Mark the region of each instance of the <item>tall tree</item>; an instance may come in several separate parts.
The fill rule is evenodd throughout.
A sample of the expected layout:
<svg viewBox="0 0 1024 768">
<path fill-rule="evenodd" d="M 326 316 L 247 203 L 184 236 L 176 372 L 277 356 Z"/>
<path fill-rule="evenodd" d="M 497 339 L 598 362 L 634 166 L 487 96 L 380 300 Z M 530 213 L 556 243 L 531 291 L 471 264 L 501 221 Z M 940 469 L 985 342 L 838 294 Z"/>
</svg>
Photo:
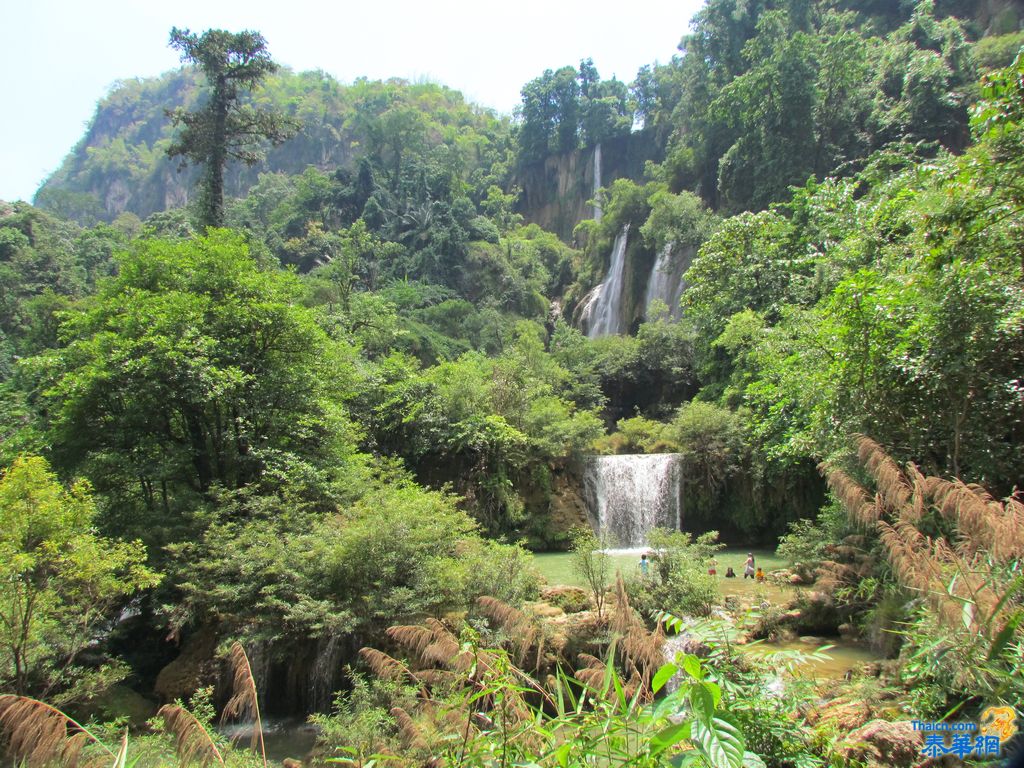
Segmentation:
<svg viewBox="0 0 1024 768">
<path fill-rule="evenodd" d="M 263 35 L 250 31 L 232 33 L 222 30 L 209 30 L 200 35 L 174 27 L 170 35 L 170 46 L 180 51 L 182 61 L 197 65 L 205 75 L 210 92 L 208 102 L 192 112 L 180 107 L 169 114 L 175 125 L 184 126 L 167 151 L 171 157 L 181 156 L 183 165 L 189 161 L 203 165 L 205 169 L 200 191 L 200 224 L 207 226 L 222 226 L 224 222 L 224 170 L 229 160 L 236 159 L 251 165 L 261 158 L 259 142 L 266 139 L 277 145 L 293 135 L 297 127 L 295 123 L 280 112 L 256 108 L 241 102 L 242 93 L 255 87 L 279 66 L 271 60 Z"/>
</svg>

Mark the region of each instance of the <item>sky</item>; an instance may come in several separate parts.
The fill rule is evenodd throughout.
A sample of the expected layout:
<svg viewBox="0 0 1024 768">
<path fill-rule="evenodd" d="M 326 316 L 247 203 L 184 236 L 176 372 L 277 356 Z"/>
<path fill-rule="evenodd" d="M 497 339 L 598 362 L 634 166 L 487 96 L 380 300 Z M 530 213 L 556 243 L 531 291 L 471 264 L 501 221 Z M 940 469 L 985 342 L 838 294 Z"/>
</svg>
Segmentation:
<svg viewBox="0 0 1024 768">
<path fill-rule="evenodd" d="M 327 1 L 197 0 L 0 0 L 0 84 L 4 108 L 0 123 L 0 200 L 30 200 L 41 182 L 54 171 L 83 134 L 97 104 L 119 79 L 154 76 L 181 66 L 177 54 L 166 44 L 173 25 L 199 32 L 212 28 L 260 31 L 276 61 L 297 71 L 320 69 L 346 83 L 363 76 L 373 79 L 395 77 L 439 82 L 462 91 L 470 101 L 508 113 L 518 104 L 522 85 L 544 72 L 591 57 L 602 77 L 631 81 L 641 65 L 670 60 L 702 0 L 636 0 L 614 6 L 576 0 L 475 0 L 397 0 Z"/>
</svg>

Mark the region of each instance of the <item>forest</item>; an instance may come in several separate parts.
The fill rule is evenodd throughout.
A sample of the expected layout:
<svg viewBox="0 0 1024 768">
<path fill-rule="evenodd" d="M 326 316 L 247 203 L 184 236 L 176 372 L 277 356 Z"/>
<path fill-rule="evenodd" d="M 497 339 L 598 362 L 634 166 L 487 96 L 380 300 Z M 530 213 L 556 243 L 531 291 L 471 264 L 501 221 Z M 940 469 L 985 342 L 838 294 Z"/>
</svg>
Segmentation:
<svg viewBox="0 0 1024 768">
<path fill-rule="evenodd" d="M 12 766 L 589 766 L 789 768 L 988 764 L 1024 751 L 1017 708 L 1024 699 L 1024 54 L 1024 7 L 1016 0 L 705 0 L 670 62 L 642 67 L 632 82 L 602 78 L 592 59 L 550 68 L 526 84 L 514 115 L 496 114 L 440 83 L 354 80 L 279 67 L 260 32 L 169 30 L 183 66 L 156 78 L 120 82 L 100 101 L 83 137 L 30 202 L 0 202 L 0 758 Z M 612 495 L 627 486 L 628 521 L 613 524 Z M 663 515 L 636 533 L 640 512 Z"/>
</svg>

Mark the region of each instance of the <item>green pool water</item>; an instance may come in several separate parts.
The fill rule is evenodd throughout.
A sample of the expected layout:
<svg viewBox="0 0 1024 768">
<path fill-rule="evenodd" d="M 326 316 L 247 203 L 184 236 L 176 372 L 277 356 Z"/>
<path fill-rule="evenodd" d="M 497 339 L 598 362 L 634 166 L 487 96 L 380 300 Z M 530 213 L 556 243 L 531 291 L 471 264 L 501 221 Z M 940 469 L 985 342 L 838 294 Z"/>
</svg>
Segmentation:
<svg viewBox="0 0 1024 768">
<path fill-rule="evenodd" d="M 752 580 L 742 578 L 743 568 L 748 552 L 754 553 L 756 563 L 767 571 L 786 567 L 787 563 L 770 550 L 758 549 L 727 548 L 717 554 L 719 587 L 724 594 L 732 594 L 757 589 L 767 589 L 771 585 L 762 585 L 756 586 Z M 557 553 L 534 553 L 534 560 L 537 567 L 551 585 L 586 586 L 584 581 L 573 571 L 571 553 L 561 552 Z M 624 576 L 636 573 L 638 568 L 639 556 L 638 552 L 612 554 L 613 568 L 621 569 Z M 733 579 L 725 579 L 724 574 L 730 565 L 738 575 Z"/>
</svg>

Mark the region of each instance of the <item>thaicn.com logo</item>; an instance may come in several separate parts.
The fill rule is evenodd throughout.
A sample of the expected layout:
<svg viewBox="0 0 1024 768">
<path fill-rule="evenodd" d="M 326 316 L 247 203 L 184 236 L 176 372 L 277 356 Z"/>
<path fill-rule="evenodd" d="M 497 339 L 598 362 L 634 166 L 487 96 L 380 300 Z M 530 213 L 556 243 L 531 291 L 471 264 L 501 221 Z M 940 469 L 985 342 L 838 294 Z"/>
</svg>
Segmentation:
<svg viewBox="0 0 1024 768">
<path fill-rule="evenodd" d="M 955 755 L 962 759 L 970 757 L 999 757 L 1005 743 L 1014 736 L 1017 730 L 1015 709 L 1008 707 L 989 707 L 983 711 L 978 721 L 932 722 L 912 720 L 913 730 L 922 732 L 924 739 L 920 752 L 923 756 L 935 758 L 945 755 Z"/>
</svg>

